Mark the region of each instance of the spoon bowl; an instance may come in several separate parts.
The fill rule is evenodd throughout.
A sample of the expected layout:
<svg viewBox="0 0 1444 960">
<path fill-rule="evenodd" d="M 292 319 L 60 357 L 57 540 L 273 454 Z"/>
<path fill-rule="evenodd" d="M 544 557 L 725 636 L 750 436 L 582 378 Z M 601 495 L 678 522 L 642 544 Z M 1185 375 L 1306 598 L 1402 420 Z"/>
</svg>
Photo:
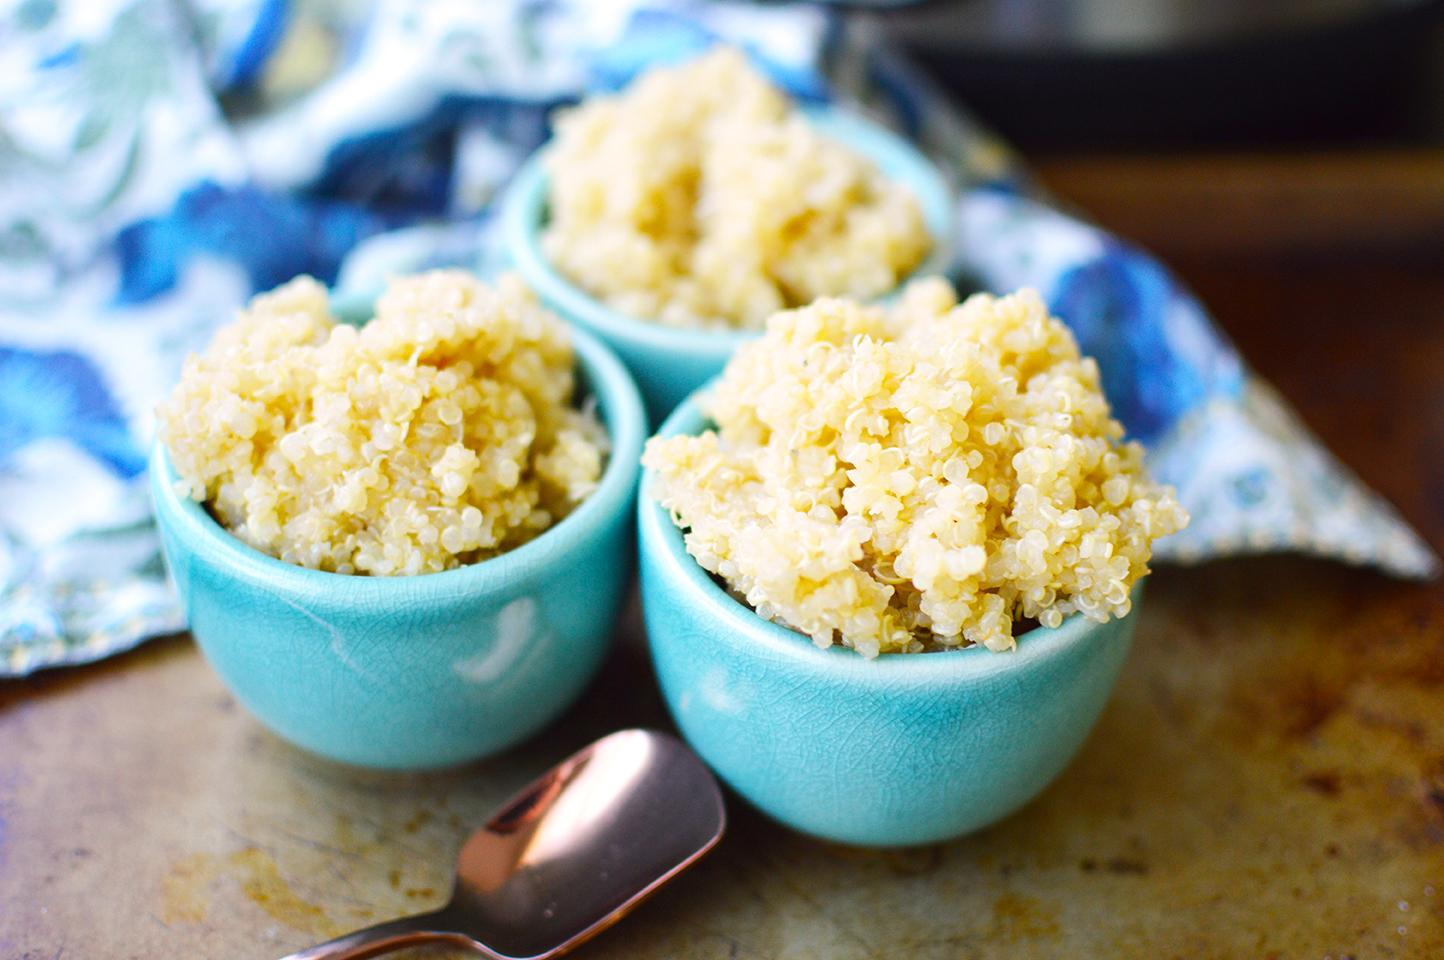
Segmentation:
<svg viewBox="0 0 1444 960">
<path fill-rule="evenodd" d="M 557 765 L 501 807 L 463 846 L 458 857 L 456 882 L 450 903 L 438 911 L 382 923 L 291 955 L 282 960 L 357 960 L 416 945 L 448 944 L 501 960 L 539 960 L 560 955 L 605 929 L 718 843 L 726 822 L 721 792 L 707 767 L 684 745 L 666 734 L 634 729 L 610 734 Z"/>
</svg>

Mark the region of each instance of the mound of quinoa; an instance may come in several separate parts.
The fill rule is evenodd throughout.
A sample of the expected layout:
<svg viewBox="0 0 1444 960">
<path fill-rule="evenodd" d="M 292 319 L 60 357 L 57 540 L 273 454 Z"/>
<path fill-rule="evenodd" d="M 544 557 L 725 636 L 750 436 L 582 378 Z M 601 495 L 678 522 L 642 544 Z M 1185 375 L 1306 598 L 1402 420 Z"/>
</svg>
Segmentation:
<svg viewBox="0 0 1444 960">
<path fill-rule="evenodd" d="M 625 314 L 683 328 L 760 328 L 770 314 L 830 294 L 867 299 L 894 288 L 927 254 L 932 245 L 919 204 L 908 188 L 885 179 L 867 159 L 814 131 L 805 118 L 734 49 L 721 47 L 678 68 L 654 68 L 618 95 L 593 98 L 556 117 L 556 135 L 546 161 L 550 184 L 550 222 L 542 237 L 543 250 L 562 273 L 590 293 Z"/>
<path fill-rule="evenodd" d="M 761 615 L 809 636 L 822 648 L 839 641 L 868 657 L 979 644 L 998 652 L 1014 647 L 1014 620 L 1031 617 L 1052 628 L 1073 612 L 1101 621 L 1129 612 L 1131 586 L 1148 570 L 1152 539 L 1179 530 L 1189 519 L 1169 490 L 1146 477 L 1139 445 L 1125 441 L 1100 389 L 1098 368 L 1031 290 L 1000 298 L 977 294 L 960 304 L 948 283 L 936 278 L 912 282 L 891 309 L 830 298 L 770 318 L 763 338 L 741 347 L 702 406 L 718 429 L 648 441 L 642 463 L 656 472 L 652 493 L 684 530 L 688 552 Z"/>
<path fill-rule="evenodd" d="M 593 412 L 570 407 L 575 377 L 568 331 L 515 276 L 505 276 L 494 290 L 463 271 L 438 271 L 394 281 L 376 303 L 375 317 L 359 329 L 333 320 L 323 286 L 306 276 L 255 298 L 232 325 L 220 330 L 204 355 L 190 355 L 171 397 L 157 407 L 158 433 L 180 478 L 177 492 L 206 504 L 220 523 L 246 543 L 274 557 L 306 567 L 349 574 L 410 575 L 443 570 L 490 557 L 527 542 L 573 509 L 598 483 L 609 441 Z"/>
</svg>

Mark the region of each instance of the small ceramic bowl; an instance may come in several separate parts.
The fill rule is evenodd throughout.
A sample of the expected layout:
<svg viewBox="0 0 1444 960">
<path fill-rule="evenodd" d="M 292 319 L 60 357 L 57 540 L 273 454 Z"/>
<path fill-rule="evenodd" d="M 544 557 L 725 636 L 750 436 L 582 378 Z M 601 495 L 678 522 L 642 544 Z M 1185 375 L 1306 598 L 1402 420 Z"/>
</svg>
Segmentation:
<svg viewBox="0 0 1444 960">
<path fill-rule="evenodd" d="M 1000 654 L 977 648 L 925 654 L 885 654 L 871 661 L 842 646 L 819 650 L 809 638 L 763 619 L 731 596 L 686 552 L 681 532 L 650 494 L 653 472 L 644 469 L 639 498 L 639 545 L 643 607 L 650 650 L 664 697 L 685 739 L 725 782 L 764 813 L 797 830 L 832 841 L 861 846 L 896 847 L 938 842 L 964 835 L 1000 820 L 1038 794 L 1061 772 L 1087 737 L 1108 699 L 1130 644 L 1136 614 L 1102 624 L 1075 615 L 1056 629 L 1038 628 L 1019 636 L 1015 652 Z M 701 432 L 705 421 L 689 399 L 662 426 L 660 435 Z"/>
<path fill-rule="evenodd" d="M 635 375 L 653 424 L 657 424 L 688 395 L 719 372 L 738 344 L 761 335 L 761 331 L 716 332 L 679 329 L 640 319 L 615 311 L 561 275 L 541 251 L 540 234 L 547 220 L 548 183 L 544 149 L 532 157 L 513 178 L 500 207 L 501 243 L 513 265 L 553 310 L 604 338 Z M 827 107 L 807 110 L 811 123 L 821 132 L 869 157 L 888 178 L 908 184 L 918 198 L 935 245 L 932 252 L 912 276 L 945 273 L 950 268 L 954 234 L 954 195 L 937 168 L 908 141 L 874 122 L 839 108 Z"/>
<path fill-rule="evenodd" d="M 167 564 L 186 608 L 191 632 L 227 687 L 265 725 L 300 747 L 345 763 L 391 769 L 423 769 L 459 764 L 500 752 L 540 729 L 573 701 L 601 666 L 633 568 L 635 491 L 646 424 L 640 396 L 626 369 L 604 345 L 584 331 L 573 331 L 580 389 L 595 397 L 613 447 L 598 488 L 568 516 L 534 540 L 493 559 L 441 573 L 390 577 L 351 576 L 308 569 L 263 555 L 227 532 L 198 504 L 174 492 L 177 477 L 162 443 L 156 443 L 151 460 L 152 491 Z"/>
</svg>

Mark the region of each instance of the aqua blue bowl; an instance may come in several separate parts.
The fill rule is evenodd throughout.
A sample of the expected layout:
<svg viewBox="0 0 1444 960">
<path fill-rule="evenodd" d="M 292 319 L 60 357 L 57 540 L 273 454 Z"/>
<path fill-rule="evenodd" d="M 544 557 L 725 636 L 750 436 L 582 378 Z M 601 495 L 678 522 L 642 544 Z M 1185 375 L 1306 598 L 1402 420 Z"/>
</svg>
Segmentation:
<svg viewBox="0 0 1444 960">
<path fill-rule="evenodd" d="M 152 491 L 167 564 L 187 612 L 191 633 L 228 688 L 251 713 L 283 738 L 318 754 L 350 764 L 391 769 L 426 769 L 463 763 L 501 752 L 539 730 L 571 704 L 595 674 L 609 647 L 615 619 L 633 570 L 635 493 L 646 423 L 639 395 L 626 369 L 604 345 L 583 331 L 573 332 L 581 388 L 595 397 L 613 447 L 598 487 L 575 511 L 536 539 L 499 557 L 450 571 L 407 577 L 350 576 L 307 569 L 261 554 L 222 529 L 201 505 L 175 493 L 176 475 L 162 444 L 156 443 L 151 459 Z"/>
<path fill-rule="evenodd" d="M 665 700 L 684 738 L 726 783 L 757 808 L 791 828 L 827 840 L 859 846 L 896 847 L 940 842 L 979 830 L 1019 809 L 1057 777 L 1085 741 L 1110 695 L 1130 645 L 1136 613 L 1102 624 L 1075 615 L 1056 629 L 1037 628 L 1019 637 L 1016 652 L 1000 654 L 977 648 L 926 654 L 885 654 L 871 661 L 842 646 L 819 650 L 808 638 L 765 620 L 724 591 L 686 552 L 680 530 L 650 496 L 652 472 L 644 469 L 639 498 L 639 546 L 643 608 L 650 652 Z M 700 433 L 705 421 L 689 399 L 662 425 L 660 435 Z"/>
<path fill-rule="evenodd" d="M 740 342 L 760 336 L 762 332 L 712 332 L 671 328 L 615 311 L 565 278 L 549 263 L 538 242 L 547 217 L 548 179 L 544 169 L 545 148 L 530 159 L 514 177 L 503 198 L 500 209 L 501 243 L 509 260 L 545 302 L 563 317 L 598 334 L 615 350 L 636 377 L 653 425 L 657 424 L 687 396 L 719 372 Z M 950 269 L 955 232 L 955 195 L 937 168 L 906 139 L 855 113 L 832 107 L 807 110 L 811 123 L 823 133 L 869 157 L 888 178 L 906 183 L 917 195 L 934 242 L 934 250 L 912 276 L 946 273 Z"/>
</svg>

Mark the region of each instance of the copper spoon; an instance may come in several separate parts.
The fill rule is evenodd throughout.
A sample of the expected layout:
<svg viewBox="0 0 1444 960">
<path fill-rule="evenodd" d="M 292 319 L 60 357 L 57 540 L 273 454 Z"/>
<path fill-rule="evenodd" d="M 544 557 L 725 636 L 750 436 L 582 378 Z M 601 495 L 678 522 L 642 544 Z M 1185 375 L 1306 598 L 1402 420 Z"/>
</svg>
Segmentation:
<svg viewBox="0 0 1444 960">
<path fill-rule="evenodd" d="M 602 738 L 549 771 L 502 807 L 460 850 L 453 899 L 439 911 L 383 923 L 296 953 L 282 960 L 359 960 L 413 945 L 444 944 L 466 948 L 483 957 L 534 960 L 560 955 L 609 926 L 718 842 L 726 825 L 722 796 L 710 772 L 689 749 L 672 737 L 645 730 L 624 730 Z"/>
</svg>

